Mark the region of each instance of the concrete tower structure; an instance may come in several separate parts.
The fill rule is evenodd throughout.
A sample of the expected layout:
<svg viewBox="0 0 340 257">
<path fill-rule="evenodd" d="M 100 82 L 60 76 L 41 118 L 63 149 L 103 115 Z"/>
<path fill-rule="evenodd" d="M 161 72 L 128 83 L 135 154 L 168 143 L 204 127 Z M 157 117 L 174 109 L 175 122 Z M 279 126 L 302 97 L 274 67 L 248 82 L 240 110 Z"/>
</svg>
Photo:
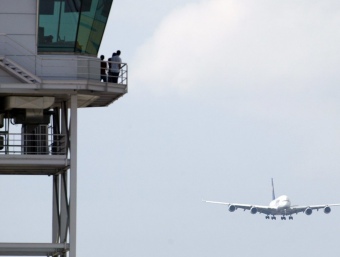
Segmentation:
<svg viewBox="0 0 340 257">
<path fill-rule="evenodd" d="M 44 242 L 30 243 L 0 243 L 0 256 L 76 256 L 77 156 L 77 108 L 101 107 L 109 105 L 127 92 L 127 65 L 122 63 L 117 83 L 101 82 L 101 63 L 97 56 L 113 0 L 0 0 L 0 169 L 0 175 L 23 175 L 50 176 L 53 193 L 52 206 L 51 229 L 52 235 Z M 21 131 L 14 125 L 20 125 Z"/>
</svg>

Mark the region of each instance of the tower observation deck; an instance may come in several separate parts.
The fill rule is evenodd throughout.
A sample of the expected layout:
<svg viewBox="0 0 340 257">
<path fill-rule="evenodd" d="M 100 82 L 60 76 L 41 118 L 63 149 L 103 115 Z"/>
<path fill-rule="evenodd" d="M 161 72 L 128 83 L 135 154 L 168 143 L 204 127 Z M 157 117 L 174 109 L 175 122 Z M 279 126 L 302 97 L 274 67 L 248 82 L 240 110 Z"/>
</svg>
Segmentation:
<svg viewBox="0 0 340 257">
<path fill-rule="evenodd" d="M 103 107 L 109 105 L 127 93 L 128 75 L 127 63 L 122 63 L 117 82 L 101 82 L 101 62 L 97 56 L 113 0 L 1 0 L 0 17 L 0 175 L 25 175 L 50 176 L 53 191 L 51 226 L 52 236 L 44 242 L 28 243 L 0 243 L 0 256 L 76 256 L 77 178 L 77 108 Z"/>
</svg>

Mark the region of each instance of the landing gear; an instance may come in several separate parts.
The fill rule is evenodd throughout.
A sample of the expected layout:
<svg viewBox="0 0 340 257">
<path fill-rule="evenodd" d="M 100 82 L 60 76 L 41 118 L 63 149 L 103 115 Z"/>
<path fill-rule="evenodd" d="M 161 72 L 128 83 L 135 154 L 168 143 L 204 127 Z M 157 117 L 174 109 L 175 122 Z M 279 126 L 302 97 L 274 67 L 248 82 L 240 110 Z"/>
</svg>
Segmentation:
<svg viewBox="0 0 340 257">
<path fill-rule="evenodd" d="M 269 216 L 270 215 L 266 215 L 265 218 L 266 219 L 276 220 L 276 219 L 275 215 Z M 281 216 L 281 220 L 287 220 L 287 216 L 283 215 Z M 288 216 L 288 220 L 293 220 L 293 216 L 289 215 L 291 216 Z"/>
<path fill-rule="evenodd" d="M 286 216 L 282 216 L 281 219 L 282 220 L 286 220 L 287 219 Z M 290 220 L 293 220 L 293 217 L 291 215 L 287 218 Z"/>
</svg>

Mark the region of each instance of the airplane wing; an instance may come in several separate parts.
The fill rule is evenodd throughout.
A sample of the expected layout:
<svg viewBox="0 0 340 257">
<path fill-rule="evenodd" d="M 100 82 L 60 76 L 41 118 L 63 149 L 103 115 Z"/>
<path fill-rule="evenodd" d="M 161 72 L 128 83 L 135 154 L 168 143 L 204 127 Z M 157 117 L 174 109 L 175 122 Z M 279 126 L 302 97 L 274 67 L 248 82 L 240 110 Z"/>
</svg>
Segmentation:
<svg viewBox="0 0 340 257">
<path fill-rule="evenodd" d="M 310 215 L 312 213 L 308 214 L 308 210 L 315 210 L 324 209 L 325 212 L 328 213 L 330 212 L 330 209 L 328 210 L 324 208 L 335 206 L 340 206 L 340 204 L 328 204 L 326 205 L 319 205 L 301 206 L 297 205 L 293 206 L 290 207 L 290 210 L 291 214 L 296 214 L 300 212 L 307 212 L 306 214 Z"/>
<path fill-rule="evenodd" d="M 202 200 L 205 202 L 209 203 L 220 204 L 230 206 L 234 206 L 238 209 L 239 208 L 244 210 L 248 210 L 251 209 L 252 205 L 246 204 L 231 203 L 223 202 L 214 201 L 210 201 Z"/>
<path fill-rule="evenodd" d="M 229 211 L 233 212 L 234 211 L 238 209 L 247 210 L 252 210 L 250 211 L 254 214 L 258 212 L 259 213 L 267 214 L 267 215 L 271 214 L 273 209 L 267 206 L 255 205 L 246 204 L 232 203 L 223 202 L 213 201 L 201 200 L 208 203 L 226 205 L 229 207 Z"/>
<path fill-rule="evenodd" d="M 313 211 L 313 210 L 317 210 L 322 209 L 327 214 L 331 212 L 331 208 L 330 207 L 336 206 L 340 206 L 340 204 L 315 205 L 306 206 L 302 206 L 296 205 L 286 209 L 279 211 L 276 209 L 268 206 L 254 205 L 246 204 L 232 203 L 213 201 L 201 200 L 208 203 L 219 204 L 228 206 L 229 212 L 233 212 L 238 209 L 246 210 L 250 210 L 251 214 L 262 213 L 262 214 L 271 215 L 288 215 L 297 214 L 301 212 L 306 213 L 304 214 L 311 215 Z"/>
</svg>

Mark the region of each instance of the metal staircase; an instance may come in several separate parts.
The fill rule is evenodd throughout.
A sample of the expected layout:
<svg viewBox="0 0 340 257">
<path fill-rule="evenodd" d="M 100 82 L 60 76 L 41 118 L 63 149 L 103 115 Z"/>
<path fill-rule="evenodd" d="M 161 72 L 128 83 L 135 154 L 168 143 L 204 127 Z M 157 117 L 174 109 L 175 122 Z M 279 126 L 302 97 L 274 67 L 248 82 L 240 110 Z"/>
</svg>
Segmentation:
<svg viewBox="0 0 340 257">
<path fill-rule="evenodd" d="M 26 83 L 33 84 L 41 83 L 41 79 L 35 75 L 25 69 L 15 62 L 6 57 L 2 56 L 0 56 L 0 68 L 1 68 L 6 71 L 10 74 L 14 76 L 22 82 Z"/>
</svg>

